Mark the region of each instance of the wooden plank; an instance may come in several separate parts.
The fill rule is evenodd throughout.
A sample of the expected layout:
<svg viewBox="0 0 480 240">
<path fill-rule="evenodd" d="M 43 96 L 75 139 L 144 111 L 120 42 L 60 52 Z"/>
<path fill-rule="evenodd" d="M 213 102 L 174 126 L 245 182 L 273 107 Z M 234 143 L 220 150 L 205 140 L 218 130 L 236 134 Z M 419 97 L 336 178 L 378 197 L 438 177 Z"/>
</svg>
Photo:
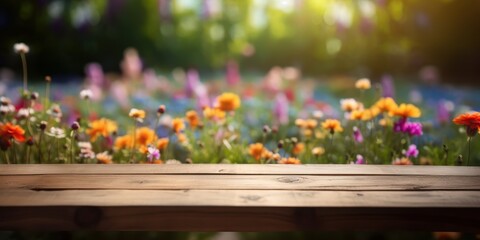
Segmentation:
<svg viewBox="0 0 480 240">
<path fill-rule="evenodd" d="M 123 174 L 128 175 L 134 173 L 139 175 L 158 174 L 179 174 L 183 175 L 190 174 L 210 174 L 273 175 L 285 174 L 294 175 L 388 175 L 444 175 L 467 176 L 480 176 L 480 167 L 442 166 L 402 166 L 380 165 L 342 165 L 338 164 L 334 165 L 292 165 L 270 164 L 266 165 L 254 164 L 204 164 L 162 165 L 140 164 L 115 164 L 107 165 L 85 164 L 21 164 L 17 165 L 0 165 L 0 175 L 33 175 L 56 174 L 101 174 L 105 175 L 110 174 L 116 175 Z"/>
<path fill-rule="evenodd" d="M 53 206 L 106 206 L 110 207 L 117 206 L 201 206 L 250 207 L 384 207 L 412 208 L 430 207 L 447 208 L 459 208 L 480 207 L 480 191 L 390 191 L 360 191 L 356 192 L 348 191 L 310 191 L 258 190 L 69 190 L 47 191 L 35 191 L 23 189 L 4 190 L 0 191 L 0 207 Z"/>
<path fill-rule="evenodd" d="M 183 231 L 274 231 L 309 230 L 393 230 L 456 231 L 479 232 L 480 208 L 447 209 L 431 208 L 305 208 L 279 207 L 275 208 L 255 207 L 113 207 L 66 207 L 0 207 L 0 230 L 76 230 L 80 229 L 99 230 L 152 230 Z"/>
<path fill-rule="evenodd" d="M 480 190 L 480 176 L 411 176 L 407 177 L 401 176 L 362 176 L 358 175 L 348 176 L 319 176 L 313 175 L 307 176 L 297 175 L 293 176 L 287 175 L 260 175 L 252 177 L 248 175 L 124 175 L 23 175 L 19 176 L 0 176 L 0 189 L 13 188 L 23 188 L 35 190 L 74 189 L 167 189 L 175 190 L 198 189 L 224 190 L 229 189 L 264 190 L 345 190 L 353 191 L 370 190 L 386 191 L 401 190 Z"/>
</svg>

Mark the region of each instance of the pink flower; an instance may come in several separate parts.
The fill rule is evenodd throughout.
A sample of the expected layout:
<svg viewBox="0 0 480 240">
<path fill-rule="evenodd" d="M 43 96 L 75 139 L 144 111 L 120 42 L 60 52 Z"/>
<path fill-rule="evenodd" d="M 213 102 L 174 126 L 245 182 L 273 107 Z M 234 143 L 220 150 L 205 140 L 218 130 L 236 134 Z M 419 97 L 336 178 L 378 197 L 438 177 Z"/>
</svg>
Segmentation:
<svg viewBox="0 0 480 240">
<path fill-rule="evenodd" d="M 287 97 L 282 93 L 278 93 L 275 98 L 274 103 L 274 110 L 273 110 L 275 118 L 278 122 L 279 124 L 284 125 L 288 124 L 289 120 L 289 112 L 288 114 L 289 108 L 289 103 Z"/>
<path fill-rule="evenodd" d="M 237 84 L 240 80 L 240 76 L 238 68 L 238 64 L 233 60 L 231 60 L 227 63 L 226 76 L 226 80 L 229 86 L 232 86 Z"/>
<path fill-rule="evenodd" d="M 363 156 L 359 154 L 358 155 L 357 153 L 356 158 L 355 164 L 366 164 L 366 162 Z"/>
<path fill-rule="evenodd" d="M 406 151 L 404 151 L 404 153 L 407 158 L 412 157 L 417 157 L 419 153 L 419 152 L 416 145 L 413 144 L 412 143 Z"/>
<path fill-rule="evenodd" d="M 190 98 L 193 97 L 195 90 L 200 83 L 199 75 L 197 70 L 193 69 L 189 69 L 187 73 L 185 87 L 185 92 L 186 96 Z"/>
<path fill-rule="evenodd" d="M 359 129 L 355 126 L 353 128 L 353 137 L 355 141 L 356 142 L 360 143 L 363 142 L 363 136 Z"/>
<path fill-rule="evenodd" d="M 158 160 L 160 157 L 160 153 L 158 149 L 152 146 L 149 146 L 147 150 L 148 151 L 147 154 L 147 158 L 149 162 L 153 162 L 154 160 Z"/>
</svg>

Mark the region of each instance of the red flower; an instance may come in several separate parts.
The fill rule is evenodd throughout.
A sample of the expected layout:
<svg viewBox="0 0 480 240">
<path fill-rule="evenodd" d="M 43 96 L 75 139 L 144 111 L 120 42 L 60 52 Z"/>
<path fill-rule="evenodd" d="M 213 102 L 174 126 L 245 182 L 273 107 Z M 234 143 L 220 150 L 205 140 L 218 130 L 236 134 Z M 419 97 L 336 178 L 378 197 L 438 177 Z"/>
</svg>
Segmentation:
<svg viewBox="0 0 480 240">
<path fill-rule="evenodd" d="M 20 127 L 20 126 L 9 123 L 3 124 L 0 123 L 0 134 L 1 138 L 5 138 L 9 140 L 13 138 L 14 139 L 19 142 L 24 142 L 25 140 L 25 135 L 24 137 L 25 130 Z"/>
<path fill-rule="evenodd" d="M 458 116 L 454 119 L 453 120 L 454 123 L 458 125 L 462 125 L 466 127 L 468 136 L 471 137 L 475 136 L 478 131 L 480 127 L 480 112 L 471 112 L 469 113 L 464 113 Z"/>
</svg>

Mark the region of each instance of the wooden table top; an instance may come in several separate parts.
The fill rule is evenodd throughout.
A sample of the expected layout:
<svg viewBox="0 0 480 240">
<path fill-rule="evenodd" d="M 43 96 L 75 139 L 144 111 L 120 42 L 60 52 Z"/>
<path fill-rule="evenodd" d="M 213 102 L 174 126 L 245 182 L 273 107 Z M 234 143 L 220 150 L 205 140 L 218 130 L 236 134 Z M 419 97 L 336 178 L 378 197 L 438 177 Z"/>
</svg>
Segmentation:
<svg viewBox="0 0 480 240">
<path fill-rule="evenodd" d="M 259 231 L 316 230 L 389 230 L 480 231 L 480 167 L 418 166 L 354 165 L 230 165 L 218 164 L 170 165 L 0 165 L 0 229 L 25 230 L 69 230 L 82 229 L 105 230 L 160 230 L 183 231 Z"/>
</svg>

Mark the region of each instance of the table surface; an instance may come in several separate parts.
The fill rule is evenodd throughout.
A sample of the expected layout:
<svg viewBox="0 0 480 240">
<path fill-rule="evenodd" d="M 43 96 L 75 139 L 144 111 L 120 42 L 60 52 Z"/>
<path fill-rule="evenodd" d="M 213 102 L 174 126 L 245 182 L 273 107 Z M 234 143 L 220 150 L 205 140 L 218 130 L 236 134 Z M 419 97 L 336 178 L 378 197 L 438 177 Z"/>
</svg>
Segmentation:
<svg viewBox="0 0 480 240">
<path fill-rule="evenodd" d="M 480 231 L 480 167 L 420 166 L 353 165 L 226 165 L 221 164 L 171 165 L 30 165 L 0 165 L 0 229 L 27 230 L 71 230 L 82 229 L 105 230 L 160 230 L 183 231 L 259 231 L 316 230 L 385 230 Z"/>
</svg>

